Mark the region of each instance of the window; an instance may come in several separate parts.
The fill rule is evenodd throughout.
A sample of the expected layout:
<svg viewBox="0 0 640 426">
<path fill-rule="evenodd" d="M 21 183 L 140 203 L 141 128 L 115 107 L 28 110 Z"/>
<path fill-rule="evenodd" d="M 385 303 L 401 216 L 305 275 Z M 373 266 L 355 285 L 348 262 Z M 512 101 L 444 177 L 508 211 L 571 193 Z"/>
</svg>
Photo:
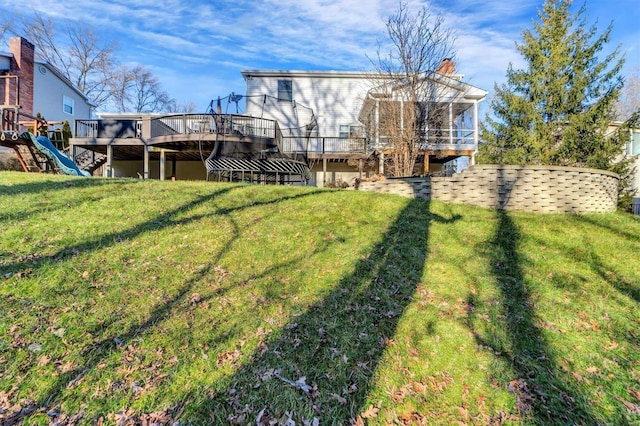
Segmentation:
<svg viewBox="0 0 640 426">
<path fill-rule="evenodd" d="M 63 112 L 72 115 L 74 114 L 74 100 L 66 96 L 63 96 Z"/>
<path fill-rule="evenodd" d="M 283 101 L 287 101 L 291 102 L 293 100 L 292 91 L 292 80 L 278 80 L 278 100 Z"/>
<path fill-rule="evenodd" d="M 363 130 L 361 126 L 339 125 L 339 138 L 344 139 L 349 138 L 353 138 L 362 137 L 363 133 Z"/>
<path fill-rule="evenodd" d="M 635 156 L 636 155 L 640 155 L 640 130 L 632 130 L 631 133 L 631 139 L 628 144 L 627 149 L 627 154 Z"/>
</svg>

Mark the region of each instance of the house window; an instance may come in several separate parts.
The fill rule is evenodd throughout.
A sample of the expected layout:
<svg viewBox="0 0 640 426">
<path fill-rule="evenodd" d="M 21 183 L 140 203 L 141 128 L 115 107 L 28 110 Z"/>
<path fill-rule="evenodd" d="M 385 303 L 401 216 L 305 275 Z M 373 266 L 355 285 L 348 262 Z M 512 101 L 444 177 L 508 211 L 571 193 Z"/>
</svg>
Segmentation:
<svg viewBox="0 0 640 426">
<path fill-rule="evenodd" d="M 278 80 L 278 100 L 283 101 L 287 101 L 291 102 L 293 100 L 292 91 L 292 80 Z"/>
<path fill-rule="evenodd" d="M 628 144 L 627 149 L 627 154 L 635 156 L 636 155 L 640 155 L 640 130 L 632 130 L 631 135 L 631 139 Z"/>
<path fill-rule="evenodd" d="M 73 116 L 74 113 L 74 100 L 66 96 L 63 96 L 63 112 Z"/>
<path fill-rule="evenodd" d="M 339 138 L 344 139 L 349 138 L 353 138 L 362 137 L 362 126 L 340 125 L 339 128 Z"/>
</svg>

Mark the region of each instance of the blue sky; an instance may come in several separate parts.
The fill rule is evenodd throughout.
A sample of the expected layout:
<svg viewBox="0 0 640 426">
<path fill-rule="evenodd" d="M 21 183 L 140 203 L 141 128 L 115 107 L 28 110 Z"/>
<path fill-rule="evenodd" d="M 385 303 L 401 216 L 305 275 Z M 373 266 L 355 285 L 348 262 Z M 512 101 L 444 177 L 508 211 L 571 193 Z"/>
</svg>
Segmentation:
<svg viewBox="0 0 640 426">
<path fill-rule="evenodd" d="M 76 0 L 72 1 L 30 0 L 14 1 L 0 0 L 0 17 L 5 20 L 12 15 L 35 10 L 55 20 L 82 20 L 104 39 L 118 41 L 118 60 L 124 63 L 144 65 L 159 78 L 164 89 L 180 103 L 195 102 L 198 111 L 204 111 L 211 100 L 232 93 L 244 93 L 245 86 L 240 71 L 246 69 L 333 70 L 369 70 L 378 45 L 386 37 L 384 19 L 397 9 L 398 0 L 237 0 L 233 1 L 203 0 L 186 1 L 172 0 Z M 514 43 L 521 41 L 521 30 L 531 27 L 544 0 L 430 0 L 408 0 L 412 9 L 430 3 L 434 11 L 443 15 L 448 25 L 457 31 L 457 69 L 469 83 L 492 92 L 494 83 L 504 83 L 506 68 L 511 61 L 516 67 L 523 65 Z M 600 34 L 612 20 L 614 27 L 610 48 L 621 45 L 627 60 L 623 73 L 627 75 L 640 68 L 640 0 L 587 0 L 587 17 L 590 24 L 597 21 Z M 580 0 L 575 0 L 575 9 L 584 3 Z"/>
</svg>

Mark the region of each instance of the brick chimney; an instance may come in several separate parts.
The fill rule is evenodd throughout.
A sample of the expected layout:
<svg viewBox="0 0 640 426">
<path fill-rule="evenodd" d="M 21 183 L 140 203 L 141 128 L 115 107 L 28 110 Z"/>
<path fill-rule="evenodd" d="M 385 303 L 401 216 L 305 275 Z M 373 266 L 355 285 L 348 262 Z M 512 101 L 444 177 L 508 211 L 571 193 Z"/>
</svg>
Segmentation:
<svg viewBox="0 0 640 426">
<path fill-rule="evenodd" d="M 15 63 L 12 63 L 12 71 L 19 77 L 18 88 L 19 103 L 21 106 L 21 112 L 29 115 L 33 115 L 34 70 L 35 49 L 33 44 L 21 37 L 14 37 L 9 40 L 9 48 L 14 57 Z"/>
<path fill-rule="evenodd" d="M 454 61 L 450 58 L 445 58 L 443 60 L 438 68 L 437 72 L 441 74 L 450 75 L 454 74 L 455 72 L 455 65 Z"/>
</svg>

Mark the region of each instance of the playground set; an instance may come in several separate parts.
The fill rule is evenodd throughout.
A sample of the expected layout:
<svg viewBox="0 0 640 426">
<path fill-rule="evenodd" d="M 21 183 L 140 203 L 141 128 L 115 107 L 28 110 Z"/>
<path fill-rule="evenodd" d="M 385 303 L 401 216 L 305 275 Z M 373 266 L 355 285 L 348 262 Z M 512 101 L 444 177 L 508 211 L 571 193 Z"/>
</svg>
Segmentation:
<svg viewBox="0 0 640 426">
<path fill-rule="evenodd" d="M 41 173 L 45 172 L 62 173 L 70 175 L 91 176 L 90 172 L 79 168 L 74 161 L 65 154 L 67 142 L 65 140 L 62 129 L 63 122 L 50 122 L 30 115 L 25 117 L 30 120 L 21 121 L 20 117 L 26 115 L 20 113 L 19 106 L 13 106 L 1 105 L 0 109 L 2 128 L 0 135 L 0 145 L 12 149 L 24 171 L 29 172 L 36 171 Z"/>
</svg>

